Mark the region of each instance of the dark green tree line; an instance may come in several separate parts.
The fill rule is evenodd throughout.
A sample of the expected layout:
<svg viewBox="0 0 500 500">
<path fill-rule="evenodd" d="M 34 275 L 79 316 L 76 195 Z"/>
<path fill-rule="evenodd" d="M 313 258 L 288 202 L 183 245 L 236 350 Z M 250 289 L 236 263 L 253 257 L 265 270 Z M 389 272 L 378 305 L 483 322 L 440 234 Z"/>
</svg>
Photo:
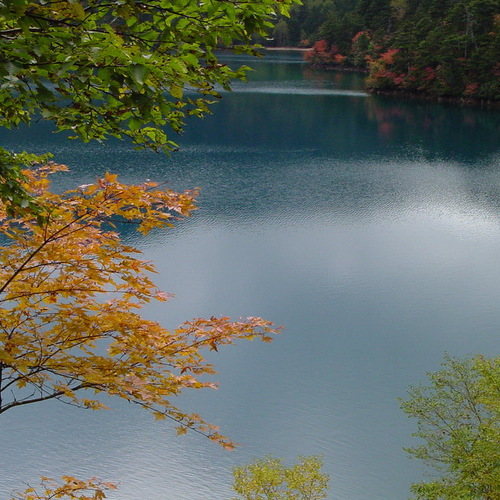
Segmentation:
<svg viewBox="0 0 500 500">
<path fill-rule="evenodd" d="M 306 0 L 302 6 L 293 8 L 290 20 L 280 20 L 282 31 L 288 29 L 290 35 L 287 40 L 293 44 L 314 46 L 307 58 L 313 65 L 326 67 L 348 67 L 366 69 L 369 73 L 367 88 L 373 91 L 395 91 L 439 97 L 457 97 L 480 100 L 497 101 L 500 97 L 500 65 L 498 56 L 500 52 L 500 5 L 497 0 L 360 0 L 352 2 L 339 1 L 322 2 L 322 9 L 318 10 L 319 4 Z"/>
</svg>

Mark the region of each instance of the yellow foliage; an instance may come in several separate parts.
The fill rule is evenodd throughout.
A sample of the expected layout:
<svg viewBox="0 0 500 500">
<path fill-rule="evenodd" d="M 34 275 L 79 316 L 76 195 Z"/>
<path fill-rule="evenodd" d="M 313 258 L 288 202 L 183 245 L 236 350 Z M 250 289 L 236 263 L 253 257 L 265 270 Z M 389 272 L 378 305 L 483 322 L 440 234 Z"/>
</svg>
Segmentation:
<svg viewBox="0 0 500 500">
<path fill-rule="evenodd" d="M 114 483 L 103 482 L 95 478 L 85 481 L 69 476 L 62 476 L 62 485 L 47 477 L 41 477 L 41 489 L 38 490 L 33 487 L 29 487 L 21 493 L 17 493 L 11 500 L 46 500 L 55 499 L 78 500 L 101 500 L 106 498 L 105 491 L 117 489 Z"/>
<path fill-rule="evenodd" d="M 122 244 L 119 233 L 110 225 L 133 224 L 142 234 L 156 228 L 165 228 L 181 217 L 189 216 L 195 208 L 194 199 L 196 191 L 177 193 L 151 182 L 132 186 L 121 184 L 116 175 L 107 174 L 95 183 L 58 195 L 50 192 L 49 174 L 67 169 L 62 165 L 50 164 L 26 173 L 26 189 L 36 195 L 48 215 L 42 225 L 29 215 L 8 218 L 4 207 L 0 204 L 0 234 L 6 243 L 0 249 L 0 367 L 1 413 L 20 405 L 54 398 L 92 409 L 104 408 L 97 395 L 102 392 L 133 402 L 152 412 L 155 417 L 172 419 L 183 429 L 194 429 L 230 449 L 234 444 L 197 416 L 183 412 L 170 403 L 170 397 L 187 388 L 215 388 L 214 384 L 200 378 L 215 371 L 203 358 L 203 349 L 214 350 L 239 338 L 269 340 L 276 329 L 258 317 L 233 322 L 228 317 L 190 320 L 171 332 L 158 323 L 146 320 L 136 312 L 149 300 L 166 301 L 170 295 L 158 290 L 149 276 L 155 266 L 139 258 L 138 249 Z"/>
</svg>

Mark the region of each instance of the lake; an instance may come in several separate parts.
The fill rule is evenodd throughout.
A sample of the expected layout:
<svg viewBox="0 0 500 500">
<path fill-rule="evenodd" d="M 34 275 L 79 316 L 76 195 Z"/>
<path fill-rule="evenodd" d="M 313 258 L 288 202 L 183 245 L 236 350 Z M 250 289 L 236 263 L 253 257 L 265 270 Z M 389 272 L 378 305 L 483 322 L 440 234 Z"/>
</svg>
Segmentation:
<svg viewBox="0 0 500 500">
<path fill-rule="evenodd" d="M 401 449 L 416 443 L 411 435 L 417 426 L 400 411 L 398 398 L 405 396 L 408 385 L 425 381 L 425 373 L 439 369 L 444 353 L 498 355 L 500 320 L 500 187 L 499 114 L 493 111 L 384 96 L 367 96 L 363 91 L 362 74 L 312 71 L 296 52 L 273 52 L 254 62 L 248 83 L 239 83 L 213 107 L 214 114 L 202 120 L 190 120 L 184 134 L 176 139 L 181 149 L 169 158 L 148 152 L 135 152 L 124 142 L 85 145 L 70 141 L 43 125 L 0 135 L 3 147 L 55 153 L 56 160 L 70 165 L 73 172 L 57 177 L 57 189 L 88 183 L 108 169 L 127 181 L 167 180 L 173 189 L 201 188 L 198 213 L 171 230 L 142 237 L 126 231 L 123 236 L 157 264 L 159 287 L 176 295 L 170 303 L 149 306 L 144 314 L 171 327 L 195 316 L 261 316 L 283 326 L 285 331 L 271 344 L 244 342 L 209 355 L 219 373 L 220 390 L 184 394 L 180 406 L 197 411 L 242 446 L 230 453 L 196 434 L 177 438 L 172 427 L 121 401 L 110 401 L 111 411 L 91 412 L 52 402 L 21 408 L 2 415 L 2 451 L 0 455 L 0 498 L 8 498 L 11 490 L 44 475 L 55 477 L 68 474 L 83 478 L 94 476 L 119 483 L 119 489 L 108 496 L 112 500 L 230 500 L 231 468 L 269 454 L 291 461 L 298 455 L 322 454 L 331 482 L 332 500 L 397 500 L 407 498 L 410 482 L 422 479 L 422 467 Z M 226 56 L 232 64 L 249 63 L 244 57 Z"/>
</svg>

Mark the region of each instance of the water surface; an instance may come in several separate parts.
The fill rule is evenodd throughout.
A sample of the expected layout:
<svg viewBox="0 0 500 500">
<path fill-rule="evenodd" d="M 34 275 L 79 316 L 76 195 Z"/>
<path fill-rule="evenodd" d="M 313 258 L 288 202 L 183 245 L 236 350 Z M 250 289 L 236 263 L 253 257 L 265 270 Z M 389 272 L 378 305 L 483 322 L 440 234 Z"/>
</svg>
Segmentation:
<svg viewBox="0 0 500 500">
<path fill-rule="evenodd" d="M 124 142 L 83 145 L 53 133 L 45 125 L 1 135 L 2 144 L 11 148 L 54 152 L 58 161 L 69 163 L 72 173 L 57 177 L 57 189 L 90 182 L 107 169 L 132 182 L 167 179 L 174 189 L 201 187 L 198 213 L 174 229 L 142 237 L 126 231 L 123 238 L 141 248 L 157 265 L 159 286 L 177 295 L 172 302 L 149 307 L 144 313 L 170 327 L 194 316 L 229 315 L 260 315 L 284 326 L 284 333 L 272 344 L 242 343 L 210 356 L 219 370 L 220 390 L 185 395 L 181 404 L 202 414 L 243 446 L 230 454 L 196 435 L 177 438 L 172 428 L 123 403 L 113 402 L 111 411 L 94 413 L 52 403 L 18 409 L 2 416 L 2 451 L 0 458 L 0 497 L 40 475 L 97 476 L 120 483 L 119 491 L 108 496 L 113 500 L 222 500 L 231 498 L 231 467 L 271 453 L 291 461 L 298 455 L 322 454 L 332 481 L 331 498 L 342 500 L 407 499 L 409 483 L 421 479 L 421 467 L 407 458 L 401 448 L 411 445 L 415 425 L 401 413 L 397 398 L 405 395 L 407 385 L 424 380 L 425 371 L 438 369 L 444 353 L 498 355 L 500 316 L 500 182 L 497 113 L 485 110 L 365 95 L 361 75 L 310 71 L 297 54 L 274 53 L 257 62 L 247 84 L 238 83 L 205 120 L 189 121 L 185 134 L 177 138 L 181 149 L 170 158 L 150 153 L 136 153 Z"/>
</svg>

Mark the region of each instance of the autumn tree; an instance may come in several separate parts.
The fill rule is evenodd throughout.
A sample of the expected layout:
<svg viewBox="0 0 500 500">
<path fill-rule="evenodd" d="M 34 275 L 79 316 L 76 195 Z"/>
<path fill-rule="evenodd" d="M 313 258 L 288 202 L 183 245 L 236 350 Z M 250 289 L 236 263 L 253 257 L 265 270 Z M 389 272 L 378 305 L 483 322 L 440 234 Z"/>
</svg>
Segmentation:
<svg viewBox="0 0 500 500">
<path fill-rule="evenodd" d="M 327 498 L 329 476 L 321 471 L 323 464 L 322 458 L 315 456 L 299 457 L 297 463 L 289 467 L 285 466 L 283 459 L 268 456 L 245 466 L 240 466 L 233 469 L 234 482 L 233 489 L 239 495 L 232 500 L 319 500 Z"/>
<path fill-rule="evenodd" d="M 433 469 L 435 477 L 431 480 L 413 484 L 410 490 L 420 499 L 475 499 L 496 500 L 500 498 L 500 358 L 455 359 L 448 356 L 443 364 L 443 369 L 437 372 L 428 374 L 430 385 L 412 387 L 409 392 L 409 398 L 401 404 L 407 416 L 417 419 L 419 429 L 414 435 L 422 440 L 421 444 L 406 450 L 415 458 L 420 460 Z"/>
<path fill-rule="evenodd" d="M 87 481 L 83 481 L 73 477 L 67 476 L 63 476 L 61 483 L 46 477 L 42 478 L 39 486 L 29 486 L 22 492 L 16 492 L 10 500 L 52 500 L 56 499 L 73 500 L 102 500 L 106 498 L 106 491 L 116 489 L 116 485 L 112 483 L 105 483 L 94 478 Z"/>
<path fill-rule="evenodd" d="M 98 394 L 104 393 L 126 399 L 152 412 L 158 418 L 172 419 L 181 434 L 191 428 L 230 449 L 234 444 L 197 415 L 184 413 L 171 402 L 183 389 L 215 386 L 203 377 L 214 370 L 203 358 L 204 349 L 214 350 L 239 338 L 270 340 L 273 326 L 257 317 L 233 322 L 226 318 L 194 319 L 171 331 L 140 316 L 140 306 L 151 300 L 168 300 L 168 295 L 156 289 L 150 277 L 154 266 L 140 259 L 137 250 L 120 242 L 119 224 L 134 224 L 141 233 L 170 225 L 175 218 L 188 216 L 194 208 L 194 192 L 175 193 L 153 183 L 127 187 L 109 173 L 97 182 L 60 195 L 50 193 L 49 174 L 65 169 L 43 156 L 0 149 L 0 316 L 0 413 L 33 403 L 54 399 L 93 409 L 104 408 Z M 170 132 L 180 132 L 188 116 L 203 116 L 220 96 L 219 89 L 229 89 L 233 78 L 244 78 L 247 67 L 231 68 L 220 60 L 216 49 L 225 47 L 239 53 L 257 54 L 249 42 L 254 33 L 266 34 L 277 14 L 286 16 L 293 0 L 260 0 L 239 3 L 232 0 L 119 0 L 15 0 L 0 3 L 0 127 L 11 128 L 45 119 L 75 139 L 103 141 L 109 137 L 131 140 L 137 147 L 169 152 L 176 147 Z M 73 483 L 69 478 L 58 491 L 45 483 L 41 498 L 87 498 L 85 488 L 94 488 L 92 499 L 104 491 L 93 482 Z"/>
<path fill-rule="evenodd" d="M 155 228 L 170 226 L 176 218 L 187 216 L 195 209 L 192 192 L 176 193 L 149 182 L 139 186 L 127 186 L 118 182 L 116 176 L 108 174 L 97 182 L 60 195 L 50 193 L 49 174 L 65 168 L 52 164 L 24 174 L 28 180 L 24 188 L 47 207 L 47 217 L 41 225 L 35 216 L 6 217 L 5 207 L 0 204 L 0 233 L 4 246 L 0 247 L 0 414 L 27 404 L 56 399 L 91 409 L 104 408 L 98 394 L 103 393 L 123 398 L 150 411 L 159 419 L 166 418 L 176 422 L 179 434 L 191 428 L 230 449 L 234 444 L 198 416 L 184 413 L 172 403 L 172 398 L 188 387 L 197 389 L 215 386 L 203 376 L 215 372 L 203 357 L 203 350 L 214 350 L 239 338 L 270 340 L 274 331 L 270 324 L 256 317 L 234 322 L 226 318 L 195 319 L 185 323 L 174 331 L 168 331 L 159 323 L 143 319 L 137 310 L 149 300 L 167 301 L 168 295 L 156 289 L 149 275 L 155 270 L 151 263 L 141 260 L 136 249 L 122 244 L 119 234 L 113 227 L 121 223 L 134 224 L 143 235 Z"/>
<path fill-rule="evenodd" d="M 0 3 L 0 127 L 10 128 L 39 119 L 54 121 L 58 130 L 70 131 L 70 135 L 84 140 L 102 140 L 108 137 L 130 138 L 138 147 L 150 147 L 157 150 L 170 150 L 176 146 L 165 129 L 179 133 L 187 116 L 201 116 L 209 111 L 209 105 L 219 97 L 218 88 L 228 89 L 233 78 L 244 78 L 246 67 L 232 68 L 220 61 L 216 48 L 231 47 L 234 51 L 256 54 L 249 42 L 254 33 L 266 34 L 277 14 L 286 15 L 293 0 L 257 0 L 250 2 L 236 2 L 232 0 L 208 0 L 201 2 L 190 0 L 122 0 L 118 1 L 92 0 L 13 0 Z M 31 201 L 22 190 L 20 163 L 34 161 L 0 149 L 0 195 L 8 208 L 28 206 Z"/>
</svg>

